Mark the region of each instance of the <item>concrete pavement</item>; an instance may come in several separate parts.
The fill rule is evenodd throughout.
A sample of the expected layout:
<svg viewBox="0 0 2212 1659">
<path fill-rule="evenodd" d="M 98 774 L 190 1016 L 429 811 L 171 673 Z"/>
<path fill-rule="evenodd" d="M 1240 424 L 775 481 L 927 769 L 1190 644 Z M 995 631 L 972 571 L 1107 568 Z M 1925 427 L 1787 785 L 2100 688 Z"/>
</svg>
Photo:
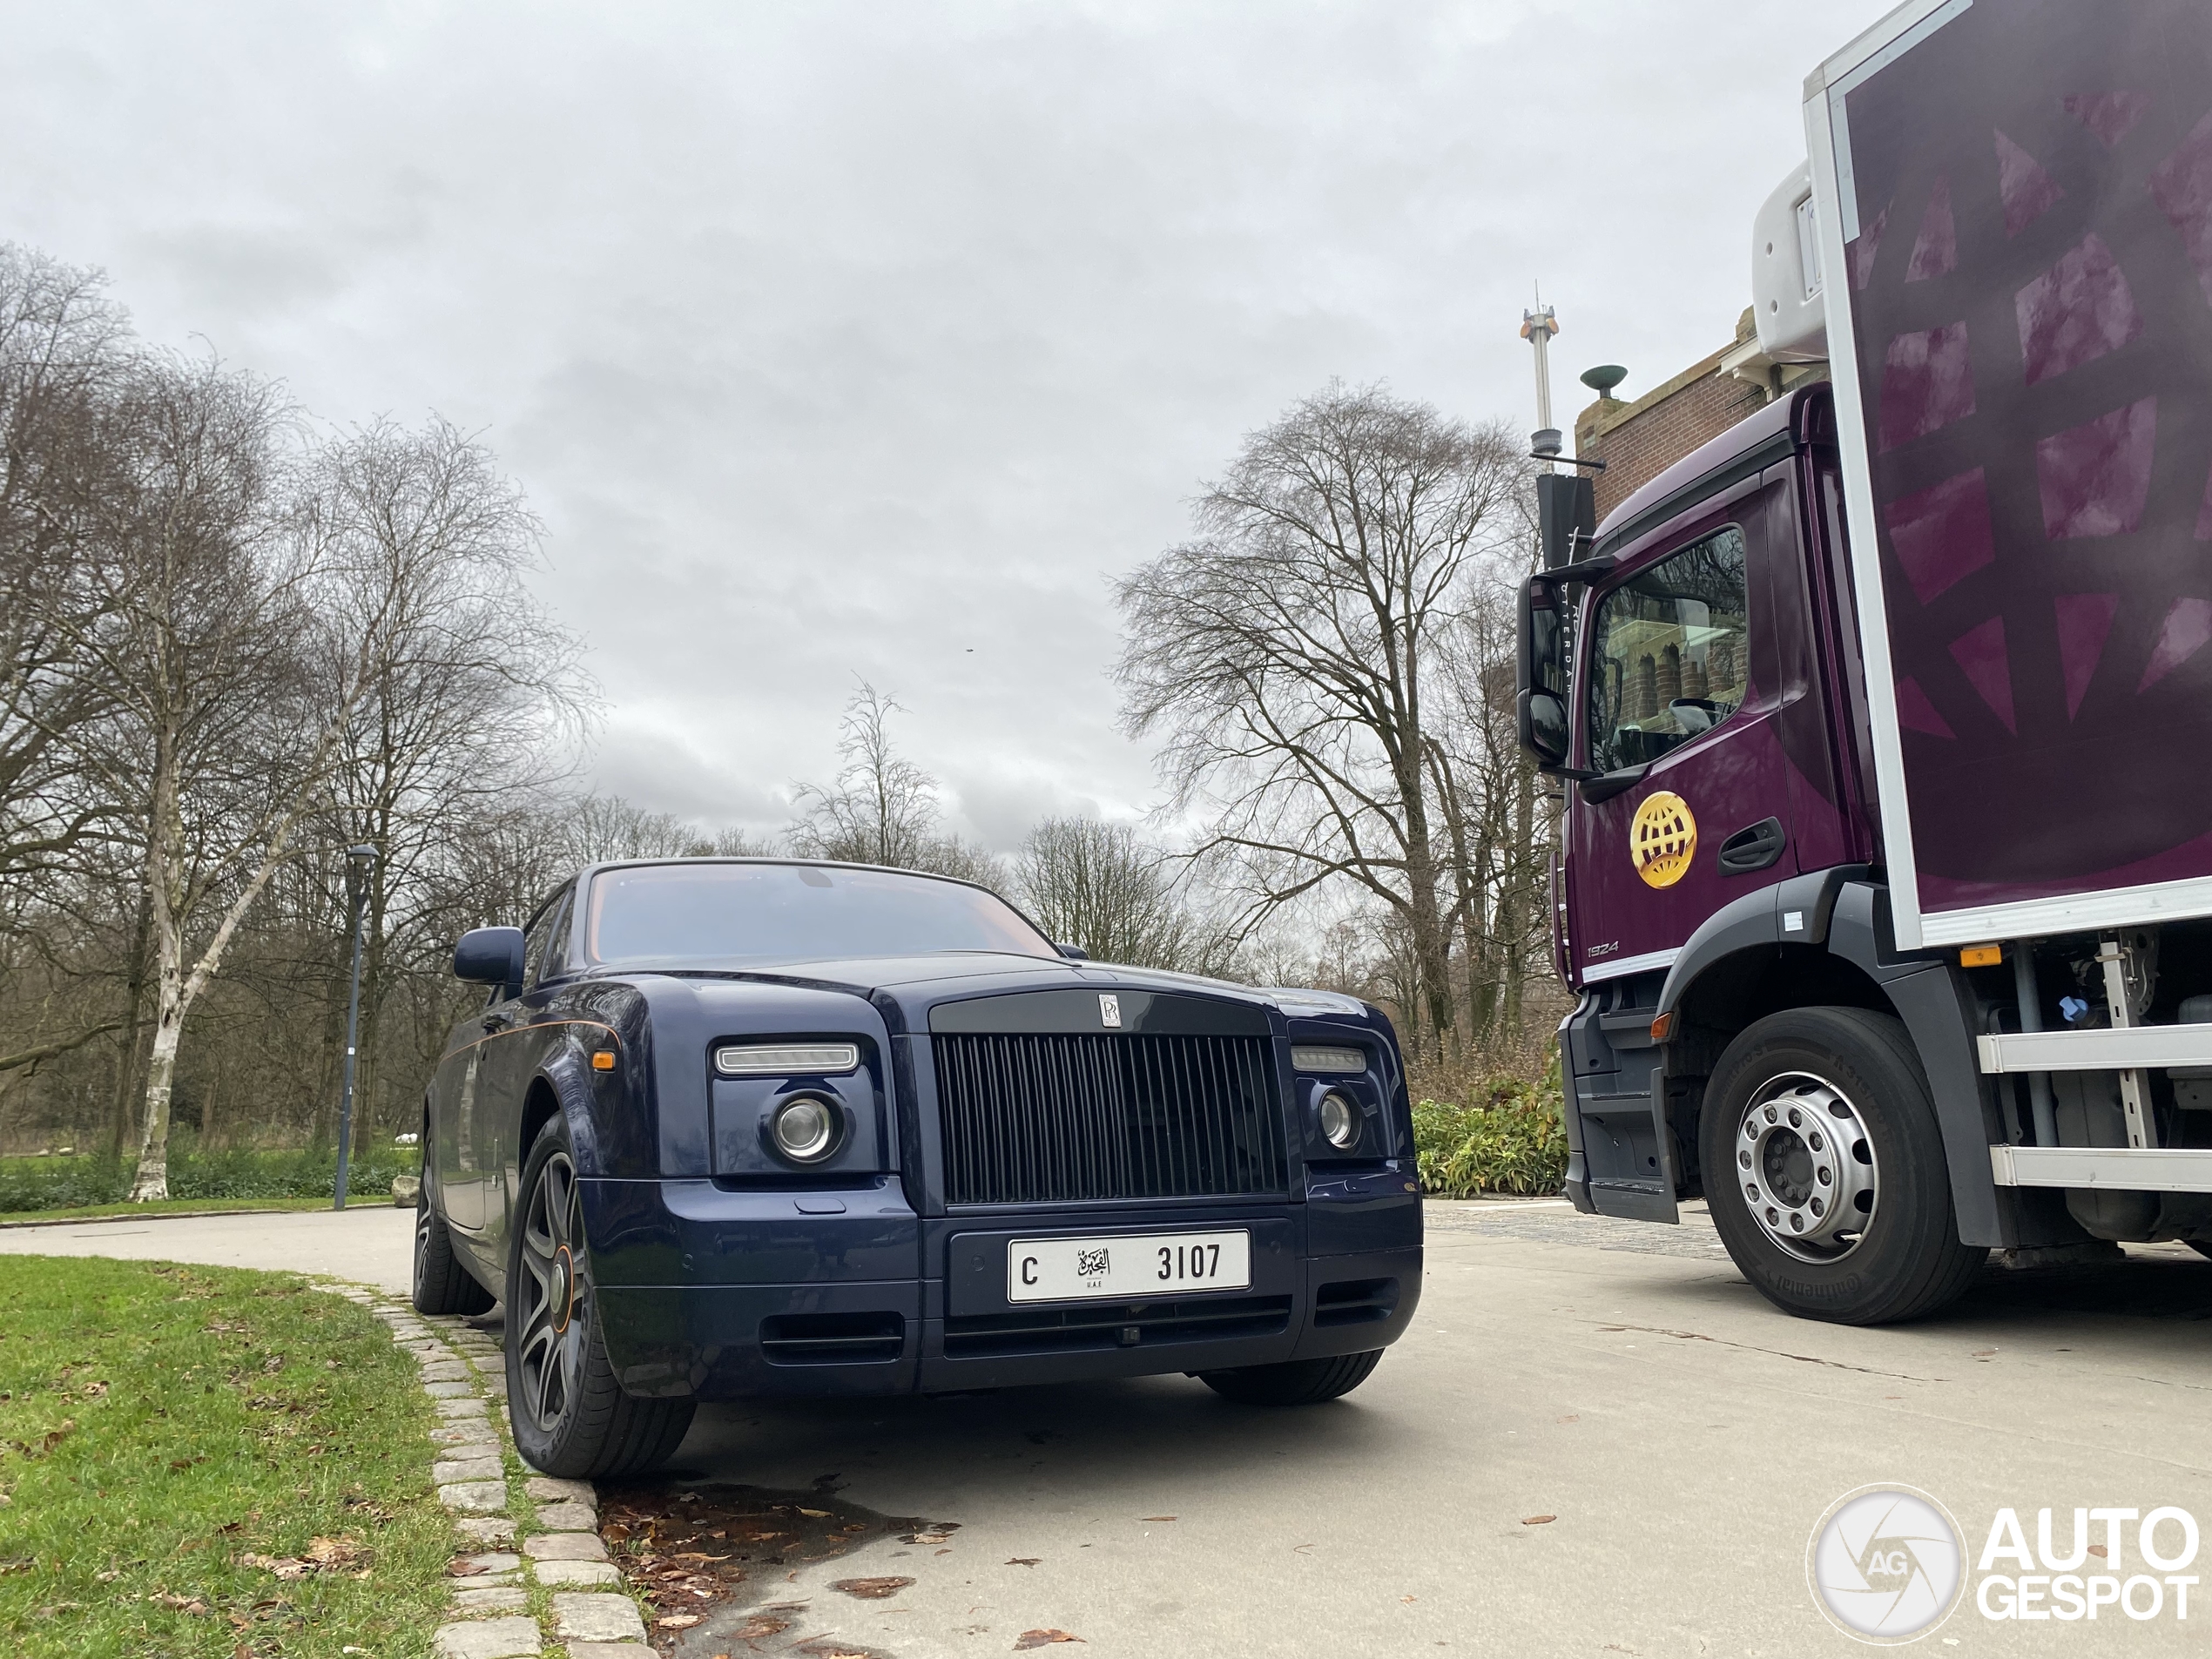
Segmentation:
<svg viewBox="0 0 2212 1659">
<path fill-rule="evenodd" d="M 2148 1621 L 1989 1622 L 1974 1609 L 1973 1568 L 2000 1505 L 2017 1508 L 2033 1544 L 2037 1508 L 2054 1507 L 2063 1548 L 2074 1507 L 2180 1507 L 2212 1524 L 2212 1264 L 2176 1246 L 2131 1251 L 2125 1264 L 2030 1275 L 1993 1271 L 1952 1312 L 1915 1326 L 1862 1332 L 1786 1318 L 1745 1286 L 1698 1216 L 1671 1230 L 1577 1217 L 1562 1205 L 1432 1204 L 1428 1278 L 1420 1317 L 1366 1386 L 1338 1406 L 1280 1413 L 1233 1407 L 1184 1378 L 954 1398 L 705 1407 L 664 1483 L 674 1489 L 742 1482 L 825 1508 L 952 1522 L 944 1538 L 901 1527 L 819 1567 L 754 1568 L 758 1596 L 789 1627 L 750 1650 L 783 1652 L 803 1642 L 907 1658 L 1008 1653 L 1028 1631 L 1067 1632 L 1089 1658 L 1266 1655 L 1790 1655 L 1862 1652 L 1816 1612 L 1805 1580 L 1808 1536 L 1831 1502 L 1867 1482 L 1904 1481 L 1934 1494 L 1966 1533 L 1970 1598 L 1925 1647 L 1943 1654 L 2126 1655 L 2201 1652 L 2212 1598 Z M 146 1234 L 107 1241 L 91 1225 L 0 1236 L 0 1249 L 69 1248 L 404 1278 L 406 1213 L 367 1212 L 140 1224 Z M 682 1655 L 736 1651 L 749 1612 L 727 1611 L 682 1634 Z M 912 1577 L 887 1599 L 856 1600 L 833 1581 Z M 2131 1531 L 2119 1573 L 2141 1574 Z"/>
</svg>

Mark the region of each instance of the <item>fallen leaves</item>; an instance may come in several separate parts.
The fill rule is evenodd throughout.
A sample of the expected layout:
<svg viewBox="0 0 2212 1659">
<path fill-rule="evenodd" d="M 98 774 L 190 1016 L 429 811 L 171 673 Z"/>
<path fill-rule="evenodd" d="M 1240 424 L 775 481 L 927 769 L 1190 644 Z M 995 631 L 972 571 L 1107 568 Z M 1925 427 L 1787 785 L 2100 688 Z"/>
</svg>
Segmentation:
<svg viewBox="0 0 2212 1659">
<path fill-rule="evenodd" d="M 1173 1514 L 1160 1514 L 1142 1517 L 1141 1520 L 1147 1522 L 1172 1522 L 1177 1521 L 1178 1517 Z"/>
<path fill-rule="evenodd" d="M 790 1622 L 767 1615 L 756 1615 L 734 1634 L 739 1641 L 751 1643 L 773 1636 L 790 1628 Z"/>
<path fill-rule="evenodd" d="M 350 1534 L 341 1537 L 315 1536 L 300 1556 L 280 1557 L 249 1552 L 238 1556 L 238 1564 L 269 1572 L 280 1580 L 295 1581 L 319 1573 L 348 1572 L 356 1577 L 366 1577 L 369 1554 L 356 1536 Z M 457 1556 L 448 1566 L 448 1573 L 461 1577 L 483 1569 Z"/>
<path fill-rule="evenodd" d="M 1556 1521 L 1557 1515 L 1548 1514 L 1522 1518 L 1521 1524 L 1527 1526 L 1534 1526 L 1549 1524 Z"/>
<path fill-rule="evenodd" d="M 1032 1568 L 1041 1563 L 1042 1558 L 1011 1558 L 1005 1564 Z"/>
<path fill-rule="evenodd" d="M 1085 1639 L 1059 1629 L 1039 1629 L 1022 1632 L 1015 1643 L 1014 1651 L 1024 1651 L 1059 1643 L 1082 1643 Z"/>
<path fill-rule="evenodd" d="M 902 1541 L 913 1545 L 935 1545 L 948 1542 L 952 1533 L 958 1529 L 958 1523 L 932 1523 L 925 1527 L 902 1535 Z"/>
<path fill-rule="evenodd" d="M 828 1588 L 862 1599 L 887 1599 L 916 1581 L 913 1578 L 902 1576 L 878 1576 L 833 1581 Z"/>
<path fill-rule="evenodd" d="M 60 1425 L 33 1441 L 11 1440 L 6 1443 L 26 1459 L 34 1459 L 48 1455 L 64 1440 L 76 1430 L 78 1426 L 74 1419 L 64 1419 Z"/>
<path fill-rule="evenodd" d="M 206 1602 L 198 1596 L 187 1596 L 168 1592 L 156 1592 L 147 1597 L 149 1602 L 194 1617 L 204 1616 L 210 1611 Z"/>
<path fill-rule="evenodd" d="M 685 1613 L 663 1615 L 655 1620 L 656 1628 L 671 1630 L 685 1629 L 702 1622 L 703 1615 Z"/>
</svg>

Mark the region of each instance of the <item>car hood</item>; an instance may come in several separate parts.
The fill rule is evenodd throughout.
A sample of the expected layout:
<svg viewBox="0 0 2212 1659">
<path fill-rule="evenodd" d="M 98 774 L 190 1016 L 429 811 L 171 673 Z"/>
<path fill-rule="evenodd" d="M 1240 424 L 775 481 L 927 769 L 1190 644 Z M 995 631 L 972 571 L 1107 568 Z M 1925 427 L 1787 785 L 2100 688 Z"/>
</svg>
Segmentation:
<svg viewBox="0 0 2212 1659">
<path fill-rule="evenodd" d="M 692 981 L 757 982 L 833 988 L 866 996 L 882 991 L 934 1002 L 951 995 L 982 995 L 1008 991 L 1122 986 L 1187 995 L 1208 995 L 1274 1006 L 1292 1015 L 1364 1015 L 1368 1009 L 1359 999 L 1338 993 L 1285 988 L 1259 988 L 1166 970 L 1103 963 L 1051 961 L 1013 953 L 959 951 L 886 956 L 719 961 L 693 959 L 660 963 L 625 963 L 596 969 L 595 975 L 617 978 L 667 977 Z"/>
</svg>

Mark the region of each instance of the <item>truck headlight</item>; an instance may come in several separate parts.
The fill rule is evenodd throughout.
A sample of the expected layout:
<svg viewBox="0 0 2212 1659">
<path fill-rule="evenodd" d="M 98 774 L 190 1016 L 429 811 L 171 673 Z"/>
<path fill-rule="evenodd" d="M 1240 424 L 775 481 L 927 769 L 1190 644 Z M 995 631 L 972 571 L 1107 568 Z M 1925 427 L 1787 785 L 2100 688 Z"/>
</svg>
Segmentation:
<svg viewBox="0 0 2212 1659">
<path fill-rule="evenodd" d="M 777 1151 L 794 1163 L 809 1163 L 820 1161 L 834 1149 L 841 1125 L 840 1115 L 833 1103 L 819 1096 L 802 1094 L 787 1099 L 776 1108 L 769 1122 L 769 1134 Z"/>
<path fill-rule="evenodd" d="M 1323 1096 L 1318 1109 L 1318 1122 L 1324 1138 L 1337 1150 L 1348 1150 L 1357 1143 L 1360 1134 L 1361 1115 L 1358 1105 L 1344 1093 L 1332 1089 Z"/>
</svg>

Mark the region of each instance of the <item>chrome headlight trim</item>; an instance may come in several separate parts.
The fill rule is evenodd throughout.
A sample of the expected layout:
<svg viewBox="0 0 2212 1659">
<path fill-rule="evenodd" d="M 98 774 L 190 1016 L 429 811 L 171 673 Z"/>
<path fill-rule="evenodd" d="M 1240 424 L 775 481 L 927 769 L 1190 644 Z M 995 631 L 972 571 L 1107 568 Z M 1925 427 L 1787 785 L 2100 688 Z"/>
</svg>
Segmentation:
<svg viewBox="0 0 2212 1659">
<path fill-rule="evenodd" d="M 1332 1089 L 1322 1096 L 1317 1109 L 1317 1116 L 1323 1138 L 1337 1151 L 1348 1151 L 1358 1144 L 1360 1136 L 1363 1116 L 1357 1103 L 1342 1091 Z"/>
<path fill-rule="evenodd" d="M 716 1049 L 713 1063 L 718 1075 L 727 1076 L 837 1076 L 858 1070 L 860 1052 L 857 1043 L 784 1043 L 725 1044 Z"/>
<path fill-rule="evenodd" d="M 769 1139 L 778 1154 L 796 1163 L 813 1164 L 833 1154 L 842 1136 L 843 1117 L 834 1103 L 817 1095 L 798 1095 L 783 1101 L 770 1116 L 767 1126 Z"/>
<path fill-rule="evenodd" d="M 1291 1049 L 1292 1066 L 1298 1072 L 1316 1075 L 1365 1075 L 1369 1064 L 1366 1054 L 1358 1048 L 1341 1045 L 1293 1044 Z"/>
</svg>

